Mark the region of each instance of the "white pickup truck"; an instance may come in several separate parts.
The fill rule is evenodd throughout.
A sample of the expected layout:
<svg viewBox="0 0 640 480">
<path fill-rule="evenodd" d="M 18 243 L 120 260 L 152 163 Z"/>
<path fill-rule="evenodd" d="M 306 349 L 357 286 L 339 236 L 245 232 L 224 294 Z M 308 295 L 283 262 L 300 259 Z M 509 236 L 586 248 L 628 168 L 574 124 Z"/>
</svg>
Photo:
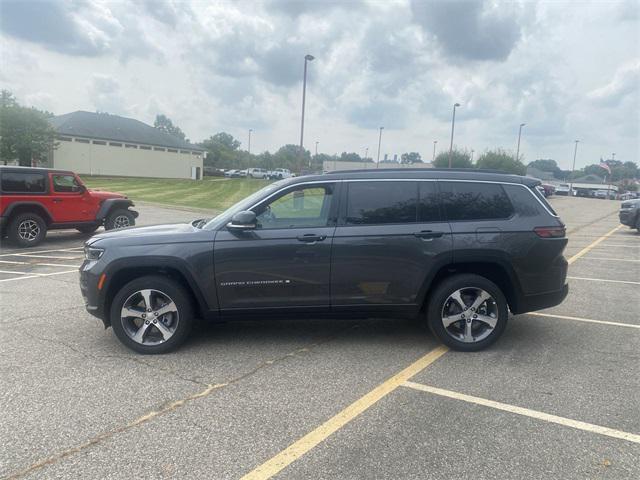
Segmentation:
<svg viewBox="0 0 640 480">
<path fill-rule="evenodd" d="M 290 171 L 290 170 L 282 168 L 278 168 L 269 172 L 268 173 L 268 178 L 273 179 L 282 179 L 289 178 L 296 175 L 293 175 Z"/>
</svg>

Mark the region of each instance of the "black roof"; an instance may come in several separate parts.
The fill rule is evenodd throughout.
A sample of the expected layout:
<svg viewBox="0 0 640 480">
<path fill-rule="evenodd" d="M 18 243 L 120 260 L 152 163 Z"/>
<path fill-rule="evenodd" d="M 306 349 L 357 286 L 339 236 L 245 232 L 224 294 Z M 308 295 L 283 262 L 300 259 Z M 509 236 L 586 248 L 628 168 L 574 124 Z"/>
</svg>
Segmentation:
<svg viewBox="0 0 640 480">
<path fill-rule="evenodd" d="M 295 177 L 307 181 L 311 179 L 316 180 L 328 180 L 327 177 L 344 180 L 345 179 L 408 179 L 406 178 L 425 179 L 458 180 L 473 180 L 480 181 L 523 184 L 530 187 L 538 185 L 541 183 L 538 179 L 491 170 L 471 169 L 442 169 L 438 168 L 418 169 L 405 168 L 391 169 L 370 169 L 335 171 L 331 171 L 324 175 L 319 175 L 300 177 Z"/>
<path fill-rule="evenodd" d="M 73 173 L 73 170 L 53 168 L 39 167 L 34 167 L 11 165 L 0 165 L 0 170 L 13 171 L 24 173 L 43 173 L 52 172 L 69 173 Z"/>
<path fill-rule="evenodd" d="M 83 111 L 78 111 L 54 117 L 50 121 L 58 134 L 104 140 L 151 145 L 171 148 L 203 151 L 203 149 L 157 129 L 137 120 L 106 113 L 98 113 Z"/>
</svg>

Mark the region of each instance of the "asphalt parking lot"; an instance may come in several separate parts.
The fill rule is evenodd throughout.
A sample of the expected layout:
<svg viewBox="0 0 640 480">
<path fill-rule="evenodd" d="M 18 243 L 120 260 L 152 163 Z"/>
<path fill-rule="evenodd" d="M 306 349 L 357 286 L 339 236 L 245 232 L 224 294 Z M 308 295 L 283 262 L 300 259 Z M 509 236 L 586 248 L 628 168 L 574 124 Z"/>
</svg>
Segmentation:
<svg viewBox="0 0 640 480">
<path fill-rule="evenodd" d="M 99 321 L 85 312 L 77 282 L 83 236 L 72 232 L 56 232 L 36 250 L 14 250 L 4 244 L 0 253 L 0 338 L 1 437 L 0 476 L 7 478 L 297 478 L 595 478 L 622 479 L 640 476 L 640 235 L 617 223 L 618 201 L 560 197 L 552 203 L 568 226 L 569 244 L 565 254 L 570 262 L 570 295 L 562 305 L 542 312 L 512 317 L 503 337 L 490 349 L 477 353 L 449 352 L 420 328 L 408 322 L 388 320 L 318 320 L 241 322 L 199 327 L 187 345 L 171 355 L 141 357 L 125 349 Z M 142 224 L 195 219 L 201 214 L 149 206 L 140 207 Z"/>
</svg>

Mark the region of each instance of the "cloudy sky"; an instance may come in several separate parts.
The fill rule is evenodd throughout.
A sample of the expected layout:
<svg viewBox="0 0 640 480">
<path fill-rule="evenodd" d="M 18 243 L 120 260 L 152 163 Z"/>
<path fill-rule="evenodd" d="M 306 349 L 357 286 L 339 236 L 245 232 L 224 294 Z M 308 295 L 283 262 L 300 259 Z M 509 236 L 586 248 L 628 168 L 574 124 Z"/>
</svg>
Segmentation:
<svg viewBox="0 0 640 480">
<path fill-rule="evenodd" d="M 525 123 L 521 149 L 526 161 L 554 157 L 564 169 L 570 167 L 574 140 L 579 138 L 578 167 L 616 154 L 616 159 L 640 161 L 640 1 L 561 2 L 423 1 L 416 0 L 354 1 L 178 1 L 140 0 L 132 2 L 0 0 L 1 51 L 0 87 L 10 89 L 21 103 L 61 114 L 76 110 L 105 111 L 152 123 L 157 113 L 167 114 L 195 142 L 221 130 L 227 131 L 246 144 L 247 130 L 253 128 L 252 151 L 273 150 L 286 143 L 298 143 L 304 54 L 310 53 L 317 59 L 309 64 L 305 145 L 310 151 L 318 140 L 320 152 L 365 151 L 375 156 L 378 126 L 384 126 L 382 153 L 418 152 L 430 160 L 435 139 L 439 149 L 448 149 L 452 103 L 459 102 L 454 145 L 479 152 L 496 146 L 515 151 L 519 123 Z"/>
</svg>

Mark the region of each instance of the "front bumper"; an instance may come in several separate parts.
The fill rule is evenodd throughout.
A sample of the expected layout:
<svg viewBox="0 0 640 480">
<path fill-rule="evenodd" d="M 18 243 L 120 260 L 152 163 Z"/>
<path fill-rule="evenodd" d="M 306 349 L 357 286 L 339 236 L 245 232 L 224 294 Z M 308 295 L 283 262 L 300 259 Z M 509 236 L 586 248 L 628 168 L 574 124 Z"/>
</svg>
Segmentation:
<svg viewBox="0 0 640 480">
<path fill-rule="evenodd" d="M 639 213 L 634 209 L 629 209 L 627 210 L 621 210 L 619 213 L 619 220 L 621 224 L 631 227 L 635 227 L 635 223 L 636 217 Z"/>
<path fill-rule="evenodd" d="M 79 269 L 80 277 L 80 288 L 87 312 L 101 320 L 105 326 L 105 328 L 109 326 L 108 319 L 106 319 L 102 300 L 98 286 L 99 281 L 102 270 L 95 267 L 97 262 L 93 261 L 85 260 Z"/>
</svg>

